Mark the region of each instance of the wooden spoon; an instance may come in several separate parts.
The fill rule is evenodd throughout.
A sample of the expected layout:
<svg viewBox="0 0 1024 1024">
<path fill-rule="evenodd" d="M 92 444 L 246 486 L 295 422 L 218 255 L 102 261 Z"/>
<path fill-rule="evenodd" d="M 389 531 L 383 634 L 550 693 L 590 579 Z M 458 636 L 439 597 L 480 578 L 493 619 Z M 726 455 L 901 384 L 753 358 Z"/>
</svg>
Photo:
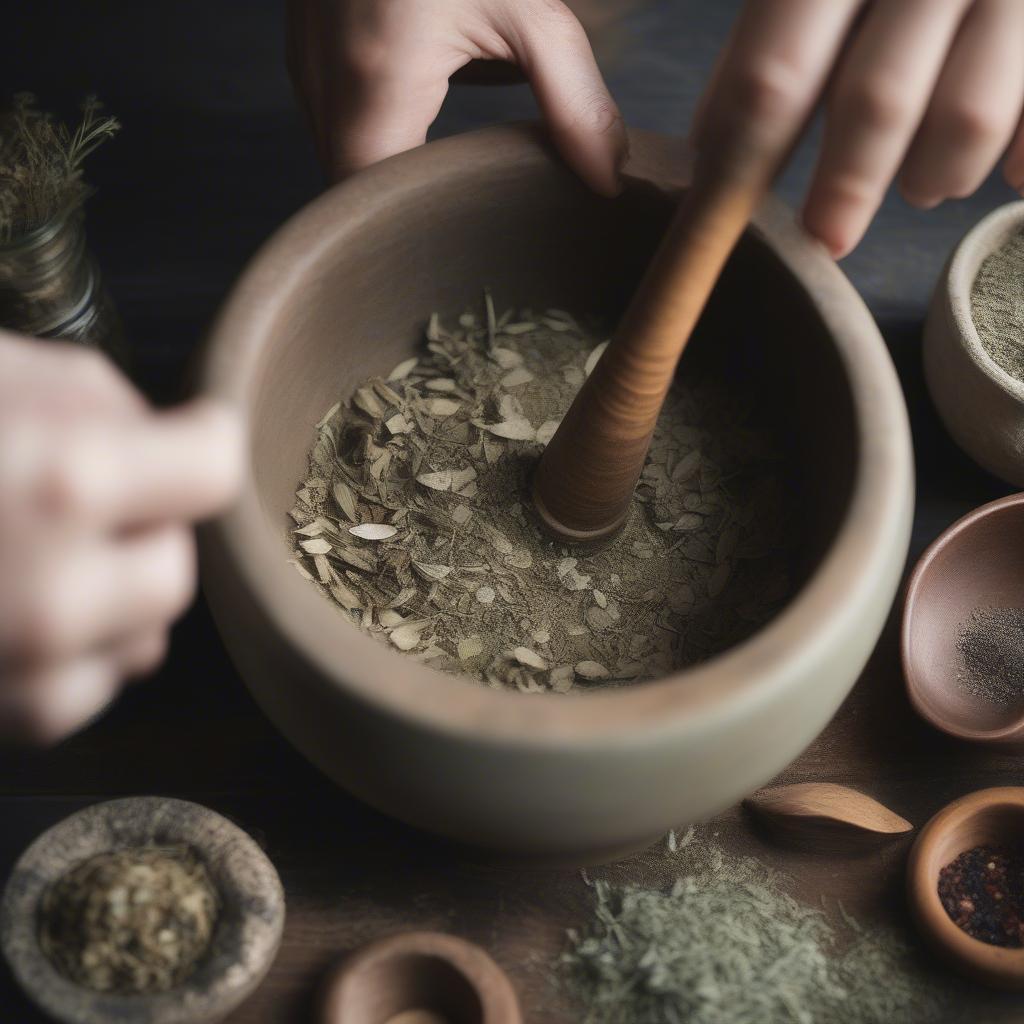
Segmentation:
<svg viewBox="0 0 1024 1024">
<path fill-rule="evenodd" d="M 774 175 L 779 159 L 746 146 L 734 149 L 732 158 L 697 160 L 694 179 L 610 343 L 574 401 L 544 453 L 534 478 L 533 497 L 542 526 L 558 540 L 580 543 L 597 542 L 612 536 L 624 523 L 660 411 L 675 374 L 677 363 L 724 265 Z"/>
</svg>

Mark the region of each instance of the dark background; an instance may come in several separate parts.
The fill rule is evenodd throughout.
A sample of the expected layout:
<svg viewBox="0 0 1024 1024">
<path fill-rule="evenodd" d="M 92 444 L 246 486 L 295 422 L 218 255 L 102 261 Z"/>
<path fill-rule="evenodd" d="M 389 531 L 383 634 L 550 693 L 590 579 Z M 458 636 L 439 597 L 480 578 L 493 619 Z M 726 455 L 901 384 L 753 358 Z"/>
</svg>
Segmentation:
<svg viewBox="0 0 1024 1024">
<path fill-rule="evenodd" d="M 95 91 L 124 123 L 123 134 L 93 156 L 86 175 L 99 189 L 89 205 L 89 235 L 134 346 L 138 379 L 155 400 L 168 401 L 177 393 L 190 355 L 232 281 L 261 240 L 323 186 L 310 143 L 291 96 L 283 62 L 283 0 L 186 0 L 144 3 L 27 0 L 5 4 L 0 39 L 0 87 L 37 92 L 43 105 L 72 117 L 79 98 Z M 565 874 L 532 875 L 476 862 L 373 814 L 325 782 L 281 741 L 249 701 L 200 602 L 177 629 L 170 661 L 154 680 L 133 689 L 97 724 L 49 753 L 0 758 L 0 878 L 36 834 L 77 807 L 115 794 L 157 793 L 193 798 L 232 816 L 263 841 L 284 878 L 291 908 L 285 946 L 265 987 L 232 1021 L 303 1020 L 313 983 L 335 955 L 370 936 L 402 926 L 450 927 L 494 947 L 500 929 L 505 961 L 542 945 L 557 949 L 561 929 L 581 906 L 582 892 L 565 895 Z M 995 177 L 976 196 L 923 215 L 890 196 L 866 240 L 843 265 L 880 323 L 902 378 L 912 416 L 918 463 L 919 499 L 912 554 L 917 553 L 958 515 L 1009 490 L 972 466 L 946 438 L 924 394 L 919 356 L 921 323 L 929 294 L 951 246 L 981 215 L 1014 195 Z M 605 71 L 630 124 L 680 134 L 737 4 L 734 0 L 673 0 L 642 4 L 618 26 L 619 54 Z M 526 87 L 454 87 L 436 130 L 450 132 L 535 113 Z M 0 1020 L 27 1024 L 38 1018 L 0 973 Z M 813 159 L 813 139 L 799 151 L 780 188 L 794 202 Z M 879 653 L 890 675 L 895 649 L 891 627 Z M 538 994 L 534 1020 L 563 1020 Z"/>
</svg>

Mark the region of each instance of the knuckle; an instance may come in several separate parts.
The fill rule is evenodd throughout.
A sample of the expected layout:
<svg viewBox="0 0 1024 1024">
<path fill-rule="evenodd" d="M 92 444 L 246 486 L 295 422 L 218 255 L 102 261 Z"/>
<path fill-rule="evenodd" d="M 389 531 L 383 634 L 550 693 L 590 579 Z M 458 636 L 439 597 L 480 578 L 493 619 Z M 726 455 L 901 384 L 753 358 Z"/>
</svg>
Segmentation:
<svg viewBox="0 0 1024 1024">
<path fill-rule="evenodd" d="M 773 122 L 789 115 L 799 102 L 800 86 L 800 76 L 798 70 L 783 60 L 762 59 L 751 63 L 736 74 L 728 89 L 728 98 L 732 113 L 743 120 Z"/>
<path fill-rule="evenodd" d="M 567 5 L 560 0 L 531 0 L 531 13 L 535 18 L 544 19 L 546 28 L 576 31 L 581 28 L 578 18 Z"/>
<path fill-rule="evenodd" d="M 825 215 L 824 219 L 828 219 L 838 210 L 865 207 L 874 202 L 876 194 L 876 185 L 863 175 L 850 172 L 841 172 L 829 176 L 822 184 L 820 191 L 822 209 Z"/>
<path fill-rule="evenodd" d="M 967 146 L 973 146 L 989 142 L 1000 135 L 1003 127 L 999 118 L 982 106 L 965 103 L 958 103 L 942 113 L 943 130 L 946 136 L 955 142 Z"/>
<path fill-rule="evenodd" d="M 896 130 L 910 119 L 910 111 L 902 90 L 898 85 L 883 78 L 874 78 L 861 81 L 839 90 L 834 105 L 834 111 L 838 119 L 863 124 L 880 131 L 886 132 Z"/>
<path fill-rule="evenodd" d="M 618 126 L 622 119 L 620 112 L 614 102 L 609 96 L 596 91 L 591 91 L 577 98 L 577 120 L 585 127 L 596 134 L 604 135 L 611 132 Z"/>
</svg>

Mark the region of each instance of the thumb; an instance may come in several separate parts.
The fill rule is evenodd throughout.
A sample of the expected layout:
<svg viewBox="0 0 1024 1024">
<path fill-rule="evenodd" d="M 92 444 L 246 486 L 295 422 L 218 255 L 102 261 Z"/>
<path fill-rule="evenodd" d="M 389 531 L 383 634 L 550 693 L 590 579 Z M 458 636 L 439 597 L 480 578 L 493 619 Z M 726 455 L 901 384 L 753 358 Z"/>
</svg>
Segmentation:
<svg viewBox="0 0 1024 1024">
<path fill-rule="evenodd" d="M 507 38 L 515 59 L 530 82 L 556 145 L 566 161 L 595 191 L 605 195 L 616 195 L 621 190 L 620 171 L 628 154 L 628 140 L 623 119 L 605 84 L 584 30 L 574 14 L 558 0 L 546 0 L 542 3 L 513 3 L 508 13 L 511 23 Z"/>
</svg>

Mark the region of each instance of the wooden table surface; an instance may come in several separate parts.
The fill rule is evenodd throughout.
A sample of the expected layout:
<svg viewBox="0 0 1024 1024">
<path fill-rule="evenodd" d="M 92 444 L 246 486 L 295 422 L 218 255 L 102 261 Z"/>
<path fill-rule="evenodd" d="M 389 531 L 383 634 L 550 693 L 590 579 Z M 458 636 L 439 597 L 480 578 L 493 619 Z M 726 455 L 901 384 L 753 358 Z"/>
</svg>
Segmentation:
<svg viewBox="0 0 1024 1024">
<path fill-rule="evenodd" d="M 552 992 L 545 968 L 563 945 L 565 928 L 585 921 L 591 896 L 577 871 L 504 865 L 446 846 L 379 816 L 332 786 L 285 744 L 256 709 L 235 673 L 200 600 L 176 630 L 170 660 L 155 678 L 131 689 L 103 719 L 52 751 L 0 758 L 0 875 L 39 832 L 81 806 L 114 796 L 153 793 L 194 799 L 230 816 L 260 839 L 281 873 L 290 906 L 283 948 L 264 986 L 230 1020 L 236 1024 L 277 1024 L 308 1019 L 314 984 L 338 954 L 374 937 L 403 928 L 441 928 L 480 941 L 507 968 L 518 988 L 531 1024 L 564 1024 L 574 1017 Z M 37 0 L 10 10 L 0 46 L 5 88 L 33 90 L 59 110 L 94 89 L 125 122 L 124 135 L 95 157 L 89 177 L 101 190 L 90 206 L 91 237 L 136 347 L 139 379 L 158 401 L 173 396 L 204 326 L 252 249 L 320 187 L 308 140 L 292 105 L 281 59 L 283 3 L 272 0 L 87 5 Z M 913 423 L 918 469 L 918 502 L 911 558 L 961 513 L 1010 490 L 971 465 L 947 439 L 923 392 L 919 332 L 928 296 L 946 254 L 971 223 L 1013 194 L 995 178 L 975 196 L 922 215 L 890 196 L 864 244 L 843 265 L 878 319 L 903 381 Z M 784 781 L 832 780 L 862 786 L 919 825 L 948 800 L 981 786 L 1024 783 L 1019 758 L 948 741 L 915 719 L 905 698 L 898 662 L 895 615 L 855 691 L 817 742 L 781 776 Z M 732 0 L 673 0 L 644 5 L 625 19 L 618 62 L 607 70 L 630 123 L 680 133 L 736 5 Z M 893 843 L 867 856 L 813 856 L 770 846 L 735 808 L 706 827 L 725 848 L 753 852 L 794 875 L 796 888 L 811 898 L 828 891 L 868 920 L 877 915 L 903 924 L 901 881 L 907 842 Z M 437 127 L 443 133 L 533 112 L 525 89 L 455 88 Z M 1010 1021 L 1024 1017 L 1024 1003 L 978 991 L 949 1020 Z M 661 848 L 602 871 L 611 878 L 668 879 L 674 868 Z M 4 972 L 0 974 L 0 1021 L 29 1024 L 39 1019 Z M 796 200 L 814 156 L 810 144 L 800 151 L 780 190 Z"/>
</svg>

